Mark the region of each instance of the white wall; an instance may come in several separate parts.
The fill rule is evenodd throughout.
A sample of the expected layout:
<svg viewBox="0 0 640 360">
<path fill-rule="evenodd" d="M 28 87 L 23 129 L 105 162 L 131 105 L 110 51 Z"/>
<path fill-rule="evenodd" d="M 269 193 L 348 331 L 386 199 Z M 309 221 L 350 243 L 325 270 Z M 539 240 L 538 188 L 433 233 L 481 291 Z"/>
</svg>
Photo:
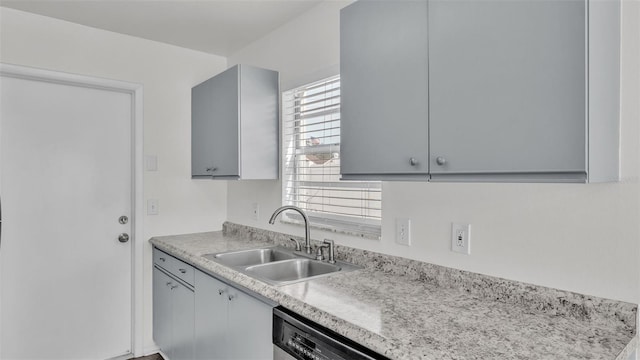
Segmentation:
<svg viewBox="0 0 640 360">
<path fill-rule="evenodd" d="M 609 184 L 455 184 L 383 182 L 383 232 L 381 241 L 367 240 L 312 231 L 312 238 L 331 237 L 343 244 L 490 275 L 588 294 L 638 303 L 640 298 L 640 113 L 638 106 L 640 95 L 638 71 L 640 66 L 639 42 L 640 2 L 624 1 L 622 56 L 621 182 Z M 337 73 L 339 60 L 339 9 L 350 2 L 327 1 L 229 57 L 229 64 L 246 63 L 279 70 L 284 89 Z M 252 182 L 230 182 L 228 189 L 228 219 L 234 222 L 302 235 L 302 229 L 284 224 L 268 225 L 267 220 L 272 210 L 281 205 L 281 185 L 279 181 L 256 181 Z M 472 223 L 472 253 L 469 257 L 449 252 L 450 222 Z M 394 222 L 397 217 L 412 218 L 412 247 L 405 247 L 394 244 Z M 251 205 L 257 201 L 261 208 L 260 221 L 251 220 Z"/>
<path fill-rule="evenodd" d="M 194 181 L 190 179 L 190 88 L 226 68 L 226 58 L 105 31 L 5 8 L 0 8 L 0 62 L 139 83 L 144 86 L 144 153 L 158 155 L 158 172 L 144 172 L 144 197 L 159 199 L 160 216 L 144 216 L 144 237 L 137 241 L 144 241 L 144 344 L 145 349 L 152 349 L 151 329 L 151 249 L 147 242 L 150 236 L 217 230 L 226 218 L 226 182 Z"/>
</svg>

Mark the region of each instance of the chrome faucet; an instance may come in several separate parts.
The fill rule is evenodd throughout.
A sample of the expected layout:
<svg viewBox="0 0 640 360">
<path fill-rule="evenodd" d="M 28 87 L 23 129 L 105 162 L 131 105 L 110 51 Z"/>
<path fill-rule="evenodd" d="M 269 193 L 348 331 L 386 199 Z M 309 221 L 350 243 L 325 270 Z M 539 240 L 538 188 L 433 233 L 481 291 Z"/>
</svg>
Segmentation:
<svg viewBox="0 0 640 360">
<path fill-rule="evenodd" d="M 270 219 L 268 223 L 273 225 L 277 216 L 284 211 L 289 210 L 293 210 L 298 212 L 302 217 L 304 221 L 305 227 L 305 243 L 304 247 L 307 254 L 312 254 L 312 248 L 310 240 L 310 233 L 309 220 L 307 216 L 301 208 L 295 206 L 287 205 L 279 208 L 275 210 Z"/>
</svg>

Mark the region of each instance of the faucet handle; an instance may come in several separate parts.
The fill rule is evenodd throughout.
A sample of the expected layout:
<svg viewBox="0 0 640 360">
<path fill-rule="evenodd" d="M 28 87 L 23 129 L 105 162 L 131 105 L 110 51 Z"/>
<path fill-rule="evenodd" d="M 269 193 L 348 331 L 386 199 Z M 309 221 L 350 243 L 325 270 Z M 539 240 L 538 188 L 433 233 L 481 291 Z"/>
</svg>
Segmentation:
<svg viewBox="0 0 640 360">
<path fill-rule="evenodd" d="M 335 244 L 333 240 L 329 239 L 324 239 L 323 244 L 327 244 L 323 246 L 325 246 L 329 248 L 329 255 L 328 262 L 332 264 L 334 264 L 336 263 L 335 258 Z"/>
<path fill-rule="evenodd" d="M 302 250 L 299 241 L 293 238 L 288 239 L 294 242 L 295 242 L 295 251 L 300 251 Z"/>
<path fill-rule="evenodd" d="M 319 245 L 317 246 L 316 247 L 316 255 L 315 259 L 320 261 L 324 260 L 323 249 L 329 247 L 329 245 Z"/>
</svg>

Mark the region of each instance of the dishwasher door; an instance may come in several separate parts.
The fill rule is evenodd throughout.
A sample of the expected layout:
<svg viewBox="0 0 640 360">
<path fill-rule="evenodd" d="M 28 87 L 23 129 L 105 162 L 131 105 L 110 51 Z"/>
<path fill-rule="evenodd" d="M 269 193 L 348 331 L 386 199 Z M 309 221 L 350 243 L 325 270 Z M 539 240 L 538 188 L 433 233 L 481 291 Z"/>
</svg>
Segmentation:
<svg viewBox="0 0 640 360">
<path fill-rule="evenodd" d="M 387 358 L 311 321 L 284 308 L 278 307 L 273 309 L 273 331 L 272 335 L 274 347 L 274 360 L 389 360 Z"/>
</svg>

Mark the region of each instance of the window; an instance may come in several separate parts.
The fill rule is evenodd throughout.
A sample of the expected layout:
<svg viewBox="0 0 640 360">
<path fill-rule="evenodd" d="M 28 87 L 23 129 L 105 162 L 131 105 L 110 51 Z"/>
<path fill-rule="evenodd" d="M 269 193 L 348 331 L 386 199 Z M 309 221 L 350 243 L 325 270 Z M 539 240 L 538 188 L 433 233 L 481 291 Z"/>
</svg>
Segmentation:
<svg viewBox="0 0 640 360">
<path fill-rule="evenodd" d="M 283 203 L 300 207 L 308 214 L 311 222 L 314 226 L 329 230 L 346 232 L 369 238 L 380 238 L 381 202 L 381 183 L 377 181 L 340 181 L 340 77 L 336 76 L 321 81 L 303 86 L 283 93 Z M 284 217 L 285 221 L 298 222 L 302 219 L 297 213 L 289 212 Z"/>
</svg>

